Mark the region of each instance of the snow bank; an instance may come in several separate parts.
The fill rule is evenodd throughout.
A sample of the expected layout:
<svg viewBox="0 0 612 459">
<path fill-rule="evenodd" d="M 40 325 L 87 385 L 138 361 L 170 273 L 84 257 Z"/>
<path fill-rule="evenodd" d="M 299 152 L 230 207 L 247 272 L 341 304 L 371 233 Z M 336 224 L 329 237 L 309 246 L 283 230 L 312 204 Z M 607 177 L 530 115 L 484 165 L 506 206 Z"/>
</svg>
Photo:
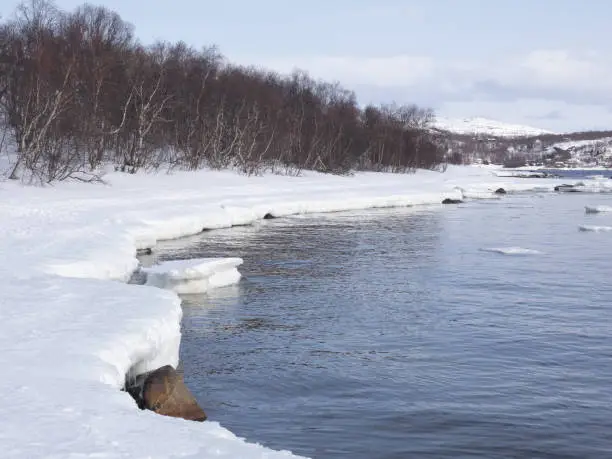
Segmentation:
<svg viewBox="0 0 612 459">
<path fill-rule="evenodd" d="M 498 248 L 484 248 L 480 250 L 487 252 L 498 253 L 506 255 L 538 255 L 543 253 L 537 250 L 519 247 L 502 247 Z"/>
<path fill-rule="evenodd" d="M 585 232 L 608 232 L 612 231 L 612 227 L 608 226 L 585 225 L 580 225 L 578 230 Z"/>
<path fill-rule="evenodd" d="M 290 453 L 274 453 L 260 446 L 245 443 L 215 422 L 201 424 L 159 416 L 151 412 L 138 410 L 129 395 L 120 391 L 127 371 L 134 367 L 138 372 L 177 362 L 180 333 L 181 305 L 176 295 L 158 289 L 96 280 L 41 276 L 28 279 L 26 284 L 3 282 L 2 293 L 0 347 L 0 363 L 6 370 L 2 380 L 2 390 L 8 395 L 2 403 L 2 430 L 0 437 L 3 458 L 75 457 L 150 458 L 190 457 L 195 458 L 290 458 Z"/>
<path fill-rule="evenodd" d="M 602 205 L 598 206 L 585 206 L 585 209 L 586 213 L 599 213 L 612 212 L 612 206 L 609 206 Z"/>
<path fill-rule="evenodd" d="M 241 258 L 195 258 L 197 259 L 169 261 L 143 270 L 147 276 L 145 285 L 171 290 L 179 294 L 193 294 L 206 292 L 210 289 L 235 284 L 240 280 L 241 276 L 237 268 L 244 262 Z"/>
<path fill-rule="evenodd" d="M 0 184 L 0 251 L 2 258 L 0 265 L 0 362 L 7 371 L 0 381 L 0 391 L 7 395 L 2 405 L 0 443 L 2 457 L 21 457 L 190 458 L 287 458 L 290 453 L 274 452 L 239 439 L 215 422 L 193 423 L 138 410 L 128 394 L 119 390 L 128 371 L 140 372 L 177 362 L 180 337 L 181 308 L 177 293 L 162 289 L 124 284 L 138 266 L 135 250 L 154 246 L 157 241 L 196 234 L 205 229 L 252 223 L 270 213 L 276 216 L 316 212 L 440 203 L 445 198 L 462 198 L 461 189 L 469 193 L 490 193 L 501 186 L 508 191 L 552 190 L 560 181 L 544 179 L 519 179 L 494 177 L 490 168 L 451 167 L 445 174 L 423 170 L 413 175 L 359 173 L 349 178 L 306 172 L 300 177 L 267 176 L 250 178 L 227 171 L 202 171 L 195 173 L 136 175 L 113 173 L 105 177 L 106 184 L 61 183 L 53 187 L 34 188 L 7 181 Z M 209 286 L 230 280 L 208 278 Z M 195 266 L 175 268 L 184 274 Z M 168 266 L 156 268 L 168 273 Z M 206 400 L 199 401 L 206 410 Z"/>
</svg>

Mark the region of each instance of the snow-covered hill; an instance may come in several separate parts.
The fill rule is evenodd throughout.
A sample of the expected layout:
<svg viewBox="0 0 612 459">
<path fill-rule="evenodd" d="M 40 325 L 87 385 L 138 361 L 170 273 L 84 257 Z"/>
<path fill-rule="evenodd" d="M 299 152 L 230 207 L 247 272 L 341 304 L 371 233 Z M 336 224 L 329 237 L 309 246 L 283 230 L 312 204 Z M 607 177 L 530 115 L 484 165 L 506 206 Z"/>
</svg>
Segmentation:
<svg viewBox="0 0 612 459">
<path fill-rule="evenodd" d="M 603 138 L 591 140 L 571 140 L 555 143 L 551 145 L 542 152 L 540 162 L 547 166 L 565 167 L 588 168 L 612 167 L 612 137 L 603 137 Z"/>
<path fill-rule="evenodd" d="M 537 128 L 526 126 L 506 123 L 479 117 L 457 119 L 442 117 L 438 117 L 433 125 L 437 129 L 447 131 L 458 134 L 480 134 L 498 137 L 526 137 L 547 134 L 552 134 L 552 132 Z"/>
</svg>

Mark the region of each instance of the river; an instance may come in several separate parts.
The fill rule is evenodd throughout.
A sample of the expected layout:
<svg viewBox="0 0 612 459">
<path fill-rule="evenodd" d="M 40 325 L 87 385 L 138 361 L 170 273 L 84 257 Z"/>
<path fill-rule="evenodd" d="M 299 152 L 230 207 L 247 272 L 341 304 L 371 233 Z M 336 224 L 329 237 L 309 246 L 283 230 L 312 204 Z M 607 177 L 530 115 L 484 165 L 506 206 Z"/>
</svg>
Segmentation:
<svg viewBox="0 0 612 459">
<path fill-rule="evenodd" d="M 612 232 L 578 231 L 578 225 L 612 226 L 612 214 L 585 214 L 584 205 L 612 205 L 612 195 L 575 193 L 511 194 L 499 200 L 473 201 L 457 206 L 379 210 L 294 217 L 264 221 L 258 225 L 206 232 L 199 236 L 160 244 L 156 257 L 160 260 L 218 256 L 239 256 L 245 260 L 239 285 L 185 298 L 181 355 L 186 381 L 210 417 L 246 440 L 316 458 L 398 459 L 414 457 L 459 458 L 466 457 L 598 458 L 612 455 L 612 262 Z"/>
</svg>

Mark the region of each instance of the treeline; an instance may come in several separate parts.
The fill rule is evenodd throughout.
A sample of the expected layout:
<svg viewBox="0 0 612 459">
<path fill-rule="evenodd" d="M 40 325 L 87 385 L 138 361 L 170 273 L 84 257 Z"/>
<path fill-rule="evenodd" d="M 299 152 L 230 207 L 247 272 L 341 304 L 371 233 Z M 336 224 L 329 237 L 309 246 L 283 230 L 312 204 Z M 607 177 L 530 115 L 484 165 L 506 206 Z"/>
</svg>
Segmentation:
<svg viewBox="0 0 612 459">
<path fill-rule="evenodd" d="M 292 174 L 305 169 L 344 174 L 352 170 L 384 170 L 402 172 L 422 168 L 436 168 L 443 162 L 444 150 L 440 142 L 429 134 L 428 127 L 433 118 L 432 111 L 413 106 L 394 105 L 359 107 L 354 94 L 335 83 L 318 82 L 300 71 L 286 77 L 267 71 L 228 64 L 215 48 L 196 50 L 183 43 L 144 46 L 135 39 L 132 27 L 113 12 L 101 7 L 85 5 L 70 13 L 61 11 L 46 1 L 34 0 L 18 7 L 14 16 L 0 24 L 0 125 L 4 131 L 5 146 L 10 143 L 16 151 L 11 178 L 28 178 L 46 182 L 74 177 L 94 177 L 97 169 L 110 163 L 127 172 L 164 167 L 188 169 L 234 167 L 250 175 L 268 169 Z"/>
</svg>

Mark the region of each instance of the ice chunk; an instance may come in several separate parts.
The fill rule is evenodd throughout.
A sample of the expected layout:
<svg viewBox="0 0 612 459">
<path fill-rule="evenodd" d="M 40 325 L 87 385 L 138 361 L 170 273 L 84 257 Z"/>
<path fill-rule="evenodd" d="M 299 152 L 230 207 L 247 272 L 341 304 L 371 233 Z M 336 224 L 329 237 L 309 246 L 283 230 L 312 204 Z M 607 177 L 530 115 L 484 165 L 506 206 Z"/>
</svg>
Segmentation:
<svg viewBox="0 0 612 459">
<path fill-rule="evenodd" d="M 498 253 L 506 255 L 537 255 L 543 253 L 537 250 L 519 247 L 501 247 L 497 248 L 484 248 L 480 250 L 488 252 Z"/>
<path fill-rule="evenodd" d="M 607 232 L 612 231 L 612 227 L 610 226 L 606 226 L 586 225 L 580 225 L 578 230 L 585 232 Z"/>
<path fill-rule="evenodd" d="M 240 280 L 241 276 L 237 268 L 244 262 L 241 258 L 196 258 L 194 259 L 168 261 L 152 267 L 143 269 L 147 277 L 146 285 L 171 290 L 179 294 L 189 294 L 202 293 L 210 289 L 235 284 Z"/>
<path fill-rule="evenodd" d="M 609 206 L 602 205 L 598 206 L 585 206 L 585 209 L 586 213 L 597 213 L 612 212 L 612 206 Z"/>
</svg>

